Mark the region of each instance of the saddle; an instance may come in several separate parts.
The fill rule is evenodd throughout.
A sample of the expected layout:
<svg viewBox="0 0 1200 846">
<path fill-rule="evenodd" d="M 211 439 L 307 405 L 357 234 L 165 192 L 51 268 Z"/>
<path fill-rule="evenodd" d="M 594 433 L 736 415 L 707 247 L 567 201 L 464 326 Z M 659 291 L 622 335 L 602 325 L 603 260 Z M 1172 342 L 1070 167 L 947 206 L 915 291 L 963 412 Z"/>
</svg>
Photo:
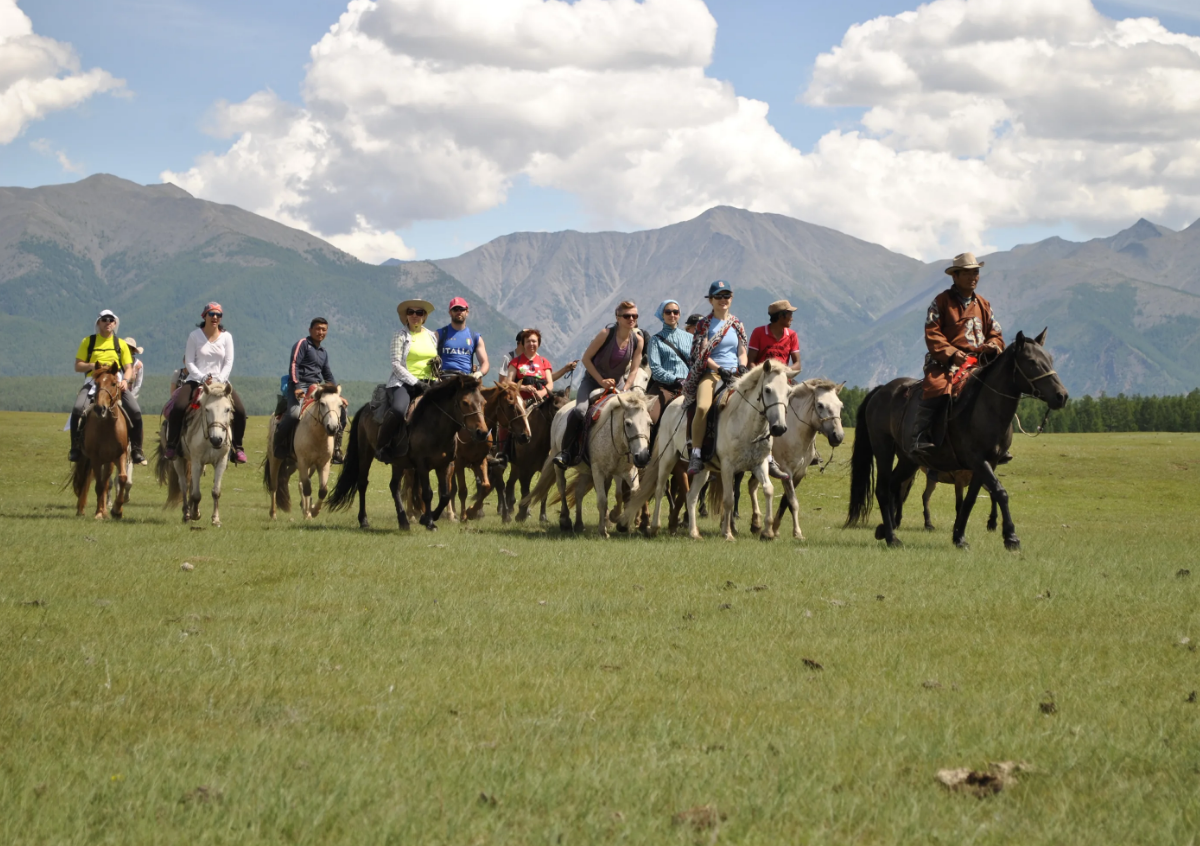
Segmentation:
<svg viewBox="0 0 1200 846">
<path fill-rule="evenodd" d="M 378 425 L 382 423 L 388 407 L 386 392 L 386 385 L 382 384 L 378 384 L 374 389 L 369 405 L 370 410 L 375 421 Z"/>
<path fill-rule="evenodd" d="M 707 463 L 713 459 L 715 452 L 715 447 L 721 414 L 729 399 L 728 390 L 728 383 L 722 382 L 715 389 L 711 408 L 706 419 L 706 427 L 704 440 L 700 447 L 702 460 Z M 686 423 L 689 434 L 689 442 L 697 404 L 693 402 L 687 406 L 687 419 Z"/>
</svg>

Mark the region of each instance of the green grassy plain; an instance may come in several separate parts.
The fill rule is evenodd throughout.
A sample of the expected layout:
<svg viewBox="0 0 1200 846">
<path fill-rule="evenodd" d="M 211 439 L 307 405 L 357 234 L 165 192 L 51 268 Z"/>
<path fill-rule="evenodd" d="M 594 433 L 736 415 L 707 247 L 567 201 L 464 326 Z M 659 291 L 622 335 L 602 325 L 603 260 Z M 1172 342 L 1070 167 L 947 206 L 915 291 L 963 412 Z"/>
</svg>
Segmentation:
<svg viewBox="0 0 1200 846">
<path fill-rule="evenodd" d="M 61 489 L 67 443 L 60 414 L 0 414 L 0 537 L 5 548 L 0 573 L 0 842 L 7 843 L 849 843 L 1196 843 L 1200 826 L 1200 702 L 1187 701 L 1200 684 L 1200 434 L 1049 435 L 1017 442 L 1006 476 L 1024 552 L 1007 554 L 979 505 L 963 553 L 949 543 L 953 491 L 935 494 L 936 534 L 920 531 L 919 499 L 911 498 L 899 550 L 884 549 L 868 529 L 843 531 L 849 450 L 800 486 L 805 542 L 718 541 L 715 521 L 704 521 L 705 540 L 567 537 L 535 525 L 503 528 L 491 509 L 482 523 L 398 534 L 380 473 L 371 492 L 372 531 L 358 530 L 352 512 L 270 524 L 257 470 L 247 466 L 226 473 L 222 529 L 209 528 L 207 492 L 199 530 L 189 529 L 141 469 L 124 523 L 75 518 L 71 494 Z M 934 780 L 938 768 L 1027 761 L 1016 785 L 984 800 L 948 792 Z M 672 822 L 676 812 L 712 804 L 725 819 L 707 831 Z M 262 418 L 251 421 L 250 446 L 264 442 Z"/>
</svg>

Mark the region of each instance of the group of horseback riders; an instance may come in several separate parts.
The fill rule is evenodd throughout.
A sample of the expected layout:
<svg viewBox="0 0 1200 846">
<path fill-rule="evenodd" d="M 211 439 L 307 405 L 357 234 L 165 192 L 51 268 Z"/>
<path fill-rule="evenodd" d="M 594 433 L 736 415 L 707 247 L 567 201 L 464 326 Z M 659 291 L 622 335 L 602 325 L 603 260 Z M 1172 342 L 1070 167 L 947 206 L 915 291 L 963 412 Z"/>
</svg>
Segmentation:
<svg viewBox="0 0 1200 846">
<path fill-rule="evenodd" d="M 581 460 L 580 438 L 592 393 L 631 390 L 644 370 L 646 394 L 661 396 L 663 407 L 682 393 L 695 406 L 688 473 L 694 475 L 702 469 L 701 448 L 714 398 L 723 384 L 770 358 L 797 370 L 800 365 L 799 340 L 791 325 L 797 307 L 782 299 L 768 305 L 769 322 L 747 335 L 744 325 L 731 311 L 734 292 L 731 283 L 717 279 L 708 288 L 709 314 L 692 314 L 681 329 L 679 300 L 665 299 L 654 312 L 663 327 L 652 335 L 638 328 L 639 310 L 633 301 L 622 301 L 615 310 L 616 323 L 597 332 L 580 358 L 557 370 L 539 352 L 543 336 L 537 328 L 525 328 L 516 337 L 517 347 L 503 357 L 502 375 L 519 384 L 525 400 L 537 402 L 547 398 L 558 380 L 582 363 L 584 370 L 556 464 L 566 468 Z M 988 302 L 975 293 L 982 264 L 970 253 L 962 253 L 944 270 L 954 282 L 930 304 L 925 323 L 926 354 L 922 400 L 908 452 L 918 457 L 936 446 L 940 435 L 937 424 L 953 390 L 980 361 L 1005 349 L 1001 329 Z M 377 458 L 385 461 L 406 453 L 405 420 L 413 400 L 444 375 L 459 374 L 483 378 L 491 367 L 484 339 L 467 325 L 471 307 L 462 296 L 449 301 L 450 323 L 433 332 L 424 325 L 435 308 L 427 299 L 407 299 L 396 307 L 401 324 L 391 340 L 390 374 L 386 384 L 386 410 L 378 437 Z M 142 416 L 136 396 L 141 379 L 140 349 L 132 338 L 119 339 L 117 315 L 105 308 L 96 319 L 96 333 L 80 341 L 74 371 L 88 374 L 71 414 L 71 462 L 79 459 L 82 418 L 92 392 L 93 375 L 115 364 L 120 371 L 122 403 L 129 419 L 131 459 L 144 465 Z M 201 322 L 189 336 L 179 382 L 165 410 L 168 422 L 164 456 L 175 458 L 186 411 L 203 383 L 229 382 L 234 362 L 233 337 L 223 325 L 223 308 L 213 301 L 203 308 Z M 313 386 L 336 383 L 324 344 L 329 328 L 325 317 L 313 318 L 307 335 L 292 346 L 282 387 L 284 407 L 272 449 L 278 458 L 287 458 L 306 394 Z M 233 391 L 232 460 L 246 462 L 243 444 L 246 416 L 241 398 Z M 497 432 L 496 460 L 504 462 L 508 453 L 507 432 Z M 332 463 L 341 464 L 346 400 Z M 789 475 L 771 459 L 770 473 L 785 480 Z"/>
</svg>

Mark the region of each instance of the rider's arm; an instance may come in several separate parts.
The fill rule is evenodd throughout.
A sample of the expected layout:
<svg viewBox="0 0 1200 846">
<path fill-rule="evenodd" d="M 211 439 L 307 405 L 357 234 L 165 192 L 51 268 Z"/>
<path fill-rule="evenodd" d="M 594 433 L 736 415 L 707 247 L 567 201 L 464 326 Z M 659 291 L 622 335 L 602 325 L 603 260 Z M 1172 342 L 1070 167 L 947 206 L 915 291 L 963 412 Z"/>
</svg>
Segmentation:
<svg viewBox="0 0 1200 846">
<path fill-rule="evenodd" d="M 554 375 L 551 371 L 549 368 L 545 371 L 545 381 L 543 397 L 547 396 L 551 393 L 553 389 Z"/>
<path fill-rule="evenodd" d="M 219 373 L 216 378 L 223 383 L 228 383 L 234 362 L 234 344 L 232 335 L 226 332 L 222 332 L 222 336 L 224 341 L 224 353 Z"/>
<path fill-rule="evenodd" d="M 655 336 L 650 336 L 649 347 L 647 355 L 652 380 L 662 384 L 670 384 L 673 380 L 672 375 L 665 370 L 662 360 L 664 354 L 662 350 L 663 344 L 656 340 Z"/>
<path fill-rule="evenodd" d="M 594 356 L 606 340 L 609 330 L 606 328 L 602 328 L 589 344 L 582 357 L 582 362 L 587 372 L 595 380 L 597 384 L 601 384 L 605 380 L 594 367 L 593 360 Z"/>
<path fill-rule="evenodd" d="M 986 313 L 987 323 L 986 337 L 983 346 L 991 346 L 995 348 L 997 352 L 1003 351 L 1005 346 L 1000 327 L 998 323 L 994 320 L 994 315 L 989 308 Z"/>
<path fill-rule="evenodd" d="M 486 375 L 489 371 L 490 365 L 483 338 L 479 337 L 476 347 L 476 356 L 478 360 L 478 370 L 481 375 Z"/>
<path fill-rule="evenodd" d="M 75 372 L 78 373 L 91 372 L 94 368 L 94 364 L 85 360 L 77 359 L 76 358 L 74 368 Z"/>
<path fill-rule="evenodd" d="M 401 384 L 408 386 L 415 385 L 418 381 L 405 366 L 411 342 L 411 336 L 405 331 L 401 330 L 397 332 L 393 339 L 392 350 L 392 372 Z"/>
<path fill-rule="evenodd" d="M 628 388 L 632 386 L 636 378 L 637 371 L 639 370 L 643 353 L 643 335 L 639 332 L 635 332 L 634 336 L 636 343 L 631 358 L 626 386 Z"/>
<path fill-rule="evenodd" d="M 513 382 L 517 381 L 517 374 L 516 367 L 510 363 L 506 374 L 508 381 Z"/>
<path fill-rule="evenodd" d="M 966 355 L 950 343 L 942 329 L 941 324 L 943 304 L 939 303 L 940 295 L 931 304 L 927 312 L 925 331 L 926 345 L 933 359 L 941 365 L 957 364 L 965 360 Z"/>
<path fill-rule="evenodd" d="M 551 381 L 556 380 L 569 373 L 572 373 L 576 368 L 579 363 L 579 360 L 575 360 L 554 371 L 551 375 Z"/>
</svg>

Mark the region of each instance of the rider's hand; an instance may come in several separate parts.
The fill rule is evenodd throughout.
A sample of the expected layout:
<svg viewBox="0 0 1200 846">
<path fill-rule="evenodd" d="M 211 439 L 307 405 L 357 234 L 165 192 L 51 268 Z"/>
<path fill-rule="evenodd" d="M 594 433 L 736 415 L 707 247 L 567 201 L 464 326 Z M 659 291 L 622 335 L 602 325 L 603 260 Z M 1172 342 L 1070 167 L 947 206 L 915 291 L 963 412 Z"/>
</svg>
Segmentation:
<svg viewBox="0 0 1200 846">
<path fill-rule="evenodd" d="M 723 368 L 718 368 L 717 372 L 721 379 L 727 381 L 733 379 L 735 374 L 727 369 Z"/>
<path fill-rule="evenodd" d="M 213 376 L 209 375 L 205 377 L 204 384 L 207 385 L 211 384 L 213 380 Z"/>
<path fill-rule="evenodd" d="M 294 395 L 298 398 L 303 398 L 305 391 L 303 388 L 298 388 L 294 390 Z"/>
<path fill-rule="evenodd" d="M 566 367 L 567 372 L 573 372 L 577 367 L 579 363 L 579 359 L 571 361 Z"/>
<path fill-rule="evenodd" d="M 608 390 L 612 390 L 616 388 L 616 380 L 609 378 L 601 379 L 600 386 Z"/>
</svg>

